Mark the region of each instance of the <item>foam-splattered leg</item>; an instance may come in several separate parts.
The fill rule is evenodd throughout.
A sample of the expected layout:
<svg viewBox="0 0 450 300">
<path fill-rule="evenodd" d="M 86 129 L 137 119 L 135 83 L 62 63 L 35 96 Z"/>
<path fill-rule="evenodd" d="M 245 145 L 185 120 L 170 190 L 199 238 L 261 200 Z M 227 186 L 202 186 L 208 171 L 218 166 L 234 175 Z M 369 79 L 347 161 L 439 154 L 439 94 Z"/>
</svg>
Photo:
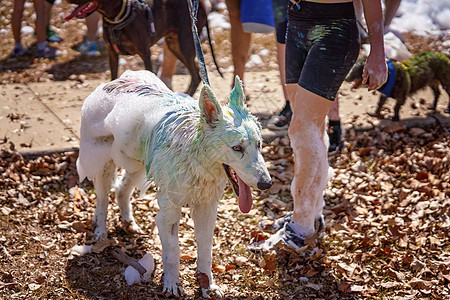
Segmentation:
<svg viewBox="0 0 450 300">
<path fill-rule="evenodd" d="M 195 235 L 197 243 L 198 252 L 197 267 L 197 272 L 207 275 L 209 280 L 209 288 L 202 288 L 202 297 L 209 298 L 208 292 L 210 291 L 218 296 L 223 297 L 224 293 L 215 283 L 211 273 L 212 263 L 212 249 L 214 230 L 217 213 L 218 202 L 214 201 L 209 204 L 204 203 L 192 207 L 192 216 L 195 226 Z"/>
<path fill-rule="evenodd" d="M 112 180 L 115 171 L 115 167 L 114 162 L 110 161 L 106 163 L 101 173 L 96 176 L 94 180 L 94 187 L 97 195 L 96 202 L 96 206 L 95 210 L 94 219 L 95 228 L 94 232 L 96 235 L 97 240 L 105 240 L 107 237 L 106 221 L 107 215 L 107 211 L 109 199 L 109 193 L 111 188 Z"/>
<path fill-rule="evenodd" d="M 181 208 L 169 205 L 168 200 L 161 196 L 158 202 L 161 210 L 157 215 L 155 219 L 158 228 L 162 246 L 162 259 L 164 275 L 163 276 L 163 291 L 172 293 L 176 297 L 183 295 L 183 290 L 179 278 L 180 256 L 180 252 L 178 238 L 179 221 L 181 216 Z"/>
<path fill-rule="evenodd" d="M 137 233 L 143 234 L 144 233 L 140 227 L 137 224 L 133 216 L 132 208 L 130 200 L 131 195 L 136 185 L 144 174 L 142 170 L 132 173 L 125 171 L 123 176 L 119 179 L 116 185 L 116 196 L 117 200 L 120 210 L 122 220 L 125 224 L 127 228 L 126 229 L 131 231 Z"/>
</svg>

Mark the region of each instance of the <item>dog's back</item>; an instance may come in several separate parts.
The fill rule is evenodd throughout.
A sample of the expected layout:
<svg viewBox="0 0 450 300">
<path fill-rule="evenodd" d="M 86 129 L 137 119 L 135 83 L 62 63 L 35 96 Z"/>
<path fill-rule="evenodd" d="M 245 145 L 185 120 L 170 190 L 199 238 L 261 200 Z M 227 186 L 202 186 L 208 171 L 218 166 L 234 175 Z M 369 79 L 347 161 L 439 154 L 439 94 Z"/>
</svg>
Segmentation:
<svg viewBox="0 0 450 300">
<path fill-rule="evenodd" d="M 112 82 L 100 85 L 84 102 L 82 110 L 80 152 L 77 166 L 81 180 L 85 178 L 92 179 L 98 174 L 108 160 L 113 159 L 118 166 L 134 164 L 135 154 L 131 149 L 135 149 L 141 131 L 138 124 L 146 123 L 148 128 L 154 127 L 161 118 L 177 104 L 184 102 L 188 105 L 194 106 L 196 102 L 185 97 L 177 95 L 167 88 L 164 84 L 155 74 L 145 71 L 127 72 L 118 79 Z M 124 161 L 124 154 L 130 157 L 130 161 Z M 129 121 L 117 124 L 119 119 Z M 146 97 L 136 97 L 137 95 Z"/>
<path fill-rule="evenodd" d="M 400 62 L 401 65 L 410 77 L 411 87 L 407 94 L 413 93 L 431 84 L 436 81 L 442 84 L 443 87 L 449 86 L 450 78 L 450 61 L 448 56 L 442 53 L 436 52 L 425 52 L 406 60 Z"/>
</svg>

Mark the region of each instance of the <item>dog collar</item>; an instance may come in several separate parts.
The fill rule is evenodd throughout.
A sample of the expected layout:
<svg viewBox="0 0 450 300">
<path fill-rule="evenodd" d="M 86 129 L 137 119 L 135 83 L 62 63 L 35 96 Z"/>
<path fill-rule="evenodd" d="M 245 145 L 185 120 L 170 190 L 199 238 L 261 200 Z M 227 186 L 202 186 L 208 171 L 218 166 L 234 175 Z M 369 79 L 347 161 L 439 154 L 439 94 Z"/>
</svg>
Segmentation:
<svg viewBox="0 0 450 300">
<path fill-rule="evenodd" d="M 391 93 L 395 83 L 396 77 L 396 72 L 395 67 L 392 61 L 390 60 L 387 61 L 388 71 L 388 79 L 386 83 L 380 88 L 377 90 L 382 93 L 387 97 L 390 97 Z"/>
</svg>

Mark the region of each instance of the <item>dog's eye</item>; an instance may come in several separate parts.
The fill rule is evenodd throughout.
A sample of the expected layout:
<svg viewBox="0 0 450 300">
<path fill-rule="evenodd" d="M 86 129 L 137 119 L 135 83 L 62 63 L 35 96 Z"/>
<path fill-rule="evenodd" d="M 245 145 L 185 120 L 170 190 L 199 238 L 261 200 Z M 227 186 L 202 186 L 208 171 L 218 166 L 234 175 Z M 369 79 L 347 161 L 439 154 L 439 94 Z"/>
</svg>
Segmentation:
<svg viewBox="0 0 450 300">
<path fill-rule="evenodd" d="M 242 152 L 243 150 L 241 146 L 233 146 L 232 148 L 233 150 L 238 152 Z"/>
</svg>

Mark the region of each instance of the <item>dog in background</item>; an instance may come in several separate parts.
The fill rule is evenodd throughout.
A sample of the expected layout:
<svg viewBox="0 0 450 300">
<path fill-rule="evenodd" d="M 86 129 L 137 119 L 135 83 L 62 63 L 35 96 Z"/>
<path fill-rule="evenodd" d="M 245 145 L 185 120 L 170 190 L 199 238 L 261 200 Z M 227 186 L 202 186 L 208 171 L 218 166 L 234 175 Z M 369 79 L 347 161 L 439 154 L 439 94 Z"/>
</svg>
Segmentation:
<svg viewBox="0 0 450 300">
<path fill-rule="evenodd" d="M 180 95 L 172 92 L 153 73 L 146 71 L 127 71 L 119 78 L 109 83 L 100 85 L 83 103 L 82 113 L 80 147 L 77 165 L 80 180 L 87 178 L 93 181 L 97 196 L 94 220 L 96 227 L 94 232 L 99 240 L 105 239 L 107 235 L 106 221 L 111 183 L 117 166 L 124 169 L 124 175 L 119 181 L 115 191 L 122 219 L 132 231 L 141 232 L 132 214 L 130 199 L 134 186 L 145 192 L 148 181 L 153 180 L 159 189 L 158 201 L 160 209 L 155 219 L 162 243 L 163 279 L 163 290 L 178 296 L 184 293 L 179 281 L 180 252 L 178 238 L 178 230 L 182 206 L 189 205 L 194 222 L 198 251 L 197 267 L 198 273 L 206 274 L 208 281 L 207 289 L 202 286 L 202 295 L 207 298 L 210 291 L 222 297 L 223 293 L 214 282 L 211 272 L 212 260 L 212 246 L 218 202 L 222 195 L 228 178 L 238 198 L 240 211 L 247 213 L 252 208 L 252 197 L 250 187 L 267 190 L 271 185 L 271 179 L 261 153 L 261 128 L 255 117 L 251 115 L 246 105 L 241 81 L 237 77 L 227 105 L 220 106 L 208 84 L 203 87 L 198 101 L 186 95 Z"/>
<path fill-rule="evenodd" d="M 146 70 L 152 71 L 151 53 L 150 47 L 164 37 L 169 49 L 187 68 L 191 76 L 191 81 L 186 93 L 190 95 L 194 94 L 201 80 L 198 67 L 195 61 L 196 57 L 189 10 L 187 1 L 173 0 L 67 0 L 79 6 L 71 14 L 66 17 L 66 21 L 74 17 L 81 18 L 86 17 L 96 10 L 103 15 L 103 37 L 107 46 L 112 80 L 118 78 L 118 66 L 119 54 L 128 55 L 138 54 L 143 61 Z M 197 28 L 201 29 L 206 26 L 208 35 L 208 39 L 212 52 L 213 59 L 218 69 L 213 50 L 206 13 L 204 8 L 200 3 L 197 18 Z"/>
<path fill-rule="evenodd" d="M 428 86 L 430 86 L 434 94 L 434 102 L 429 108 L 435 110 L 437 105 L 440 94 L 439 87 L 439 83 L 450 97 L 450 58 L 445 54 L 437 52 L 425 52 L 414 57 L 400 62 L 392 60 L 391 61 L 395 70 L 395 79 L 389 78 L 394 82 L 389 96 L 381 92 L 377 108 L 374 114 L 376 116 L 380 116 L 381 110 L 385 102 L 388 97 L 394 98 L 397 101 L 394 109 L 394 115 L 393 120 L 397 122 L 400 118 L 399 114 L 401 106 L 405 103 L 406 98 L 415 92 Z M 353 88 L 357 88 L 362 82 L 362 78 L 363 70 L 366 58 L 362 58 L 357 61 L 346 78 L 347 82 L 354 82 Z M 445 112 L 450 114 L 450 100 L 448 106 Z M 385 85 L 378 90 L 382 91 Z"/>
</svg>

